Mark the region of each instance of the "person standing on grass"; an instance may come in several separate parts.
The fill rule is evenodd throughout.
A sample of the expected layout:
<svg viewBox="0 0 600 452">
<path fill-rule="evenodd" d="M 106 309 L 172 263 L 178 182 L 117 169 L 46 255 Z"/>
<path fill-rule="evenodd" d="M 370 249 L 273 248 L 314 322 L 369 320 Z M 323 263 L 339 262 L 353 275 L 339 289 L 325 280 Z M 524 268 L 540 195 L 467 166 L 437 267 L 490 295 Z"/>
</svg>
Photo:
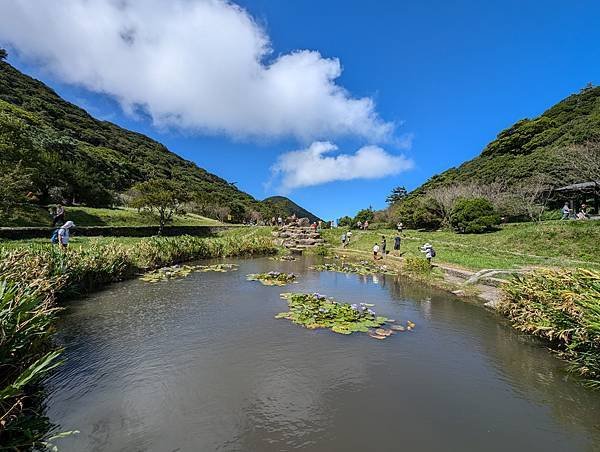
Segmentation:
<svg viewBox="0 0 600 452">
<path fill-rule="evenodd" d="M 360 221 L 359 220 L 356 224 L 358 230 L 361 230 L 362 228 L 362 222 Z"/>
<path fill-rule="evenodd" d="M 65 220 L 65 208 L 60 204 L 58 204 L 56 208 L 55 213 L 53 219 L 53 227 L 57 225 L 58 224 L 63 224 Z"/>
<path fill-rule="evenodd" d="M 382 257 L 385 257 L 386 255 L 386 250 L 387 244 L 386 237 L 384 236 L 382 236 L 381 248 L 382 252 Z"/>
<path fill-rule="evenodd" d="M 402 222 L 398 222 L 397 225 L 397 230 L 399 234 L 402 234 L 403 230 L 403 224 Z"/>
<path fill-rule="evenodd" d="M 571 211 L 567 202 L 565 204 L 562 209 L 562 220 L 564 220 L 569 219 L 570 213 Z"/>
<path fill-rule="evenodd" d="M 58 229 L 58 242 L 63 250 L 67 250 L 70 237 L 70 230 L 76 226 L 72 221 L 67 221 L 62 227 Z"/>
<path fill-rule="evenodd" d="M 394 251 L 400 252 L 401 239 L 400 234 L 399 234 L 395 236 L 394 241 Z"/>
<path fill-rule="evenodd" d="M 373 259 L 376 260 L 378 259 L 378 256 L 380 249 L 379 245 L 376 242 L 373 247 Z"/>
<path fill-rule="evenodd" d="M 427 242 L 420 249 L 421 252 L 425 254 L 425 256 L 430 266 L 432 265 L 432 258 L 435 257 L 436 253 L 431 244 Z"/>
<path fill-rule="evenodd" d="M 366 220 L 363 225 L 363 229 L 366 230 L 368 230 L 369 225 L 369 221 L 367 220 Z"/>
<path fill-rule="evenodd" d="M 349 244 L 352 236 L 352 231 L 349 230 L 347 233 L 347 244 Z"/>
</svg>

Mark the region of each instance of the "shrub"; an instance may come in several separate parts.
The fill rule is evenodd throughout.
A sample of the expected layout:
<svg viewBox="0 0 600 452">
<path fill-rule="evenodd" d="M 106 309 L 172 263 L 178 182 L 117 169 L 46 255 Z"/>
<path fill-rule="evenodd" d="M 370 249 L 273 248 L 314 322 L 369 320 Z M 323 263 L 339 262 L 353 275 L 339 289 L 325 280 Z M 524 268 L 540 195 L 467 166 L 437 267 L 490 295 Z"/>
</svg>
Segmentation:
<svg viewBox="0 0 600 452">
<path fill-rule="evenodd" d="M 495 225 L 499 224 L 500 220 L 493 206 L 490 201 L 484 198 L 473 198 L 471 199 L 460 199 L 455 205 L 450 216 L 450 220 L 451 226 L 461 233 L 481 233 L 491 230 Z"/>
<path fill-rule="evenodd" d="M 431 266 L 428 261 L 424 258 L 408 256 L 404 259 L 403 266 L 403 270 L 413 273 L 427 273 L 431 271 Z"/>
<path fill-rule="evenodd" d="M 412 197 L 395 204 L 393 208 L 390 217 L 395 225 L 399 220 L 408 228 L 432 230 L 437 229 L 441 226 L 443 219 L 438 203 L 430 197 Z"/>
</svg>

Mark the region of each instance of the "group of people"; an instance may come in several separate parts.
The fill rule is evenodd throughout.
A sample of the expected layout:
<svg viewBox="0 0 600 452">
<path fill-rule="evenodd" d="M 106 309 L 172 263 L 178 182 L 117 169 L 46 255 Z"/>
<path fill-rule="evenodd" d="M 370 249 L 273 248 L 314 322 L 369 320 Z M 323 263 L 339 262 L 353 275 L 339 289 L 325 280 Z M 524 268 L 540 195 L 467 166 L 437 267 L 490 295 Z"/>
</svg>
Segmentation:
<svg viewBox="0 0 600 452">
<path fill-rule="evenodd" d="M 379 243 L 375 243 L 373 247 L 373 259 L 376 260 L 384 258 L 389 252 L 387 250 L 387 241 L 386 237 L 382 235 L 381 246 Z M 401 245 L 401 237 L 398 233 L 394 238 L 394 242 L 393 249 L 395 252 L 399 253 Z M 381 256 L 380 254 L 381 251 Z"/>
<path fill-rule="evenodd" d="M 51 243 L 60 245 L 61 249 L 66 250 L 70 239 L 71 229 L 75 227 L 74 221 L 65 221 L 65 208 L 60 203 L 51 211 L 52 219 L 52 226 L 63 225 L 54 230 L 51 239 Z"/>
<path fill-rule="evenodd" d="M 562 209 L 562 220 L 566 220 L 572 217 L 578 220 L 585 220 L 590 218 L 588 206 L 585 203 L 581 204 L 579 211 L 576 214 L 574 209 L 571 209 L 568 203 L 565 203 Z"/>
</svg>

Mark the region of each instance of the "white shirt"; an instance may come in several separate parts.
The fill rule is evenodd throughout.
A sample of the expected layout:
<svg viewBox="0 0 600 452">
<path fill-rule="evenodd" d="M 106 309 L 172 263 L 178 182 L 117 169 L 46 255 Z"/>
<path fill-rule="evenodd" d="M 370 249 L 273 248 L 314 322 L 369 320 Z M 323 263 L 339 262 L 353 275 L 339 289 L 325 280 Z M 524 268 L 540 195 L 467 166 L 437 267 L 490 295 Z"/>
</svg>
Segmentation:
<svg viewBox="0 0 600 452">
<path fill-rule="evenodd" d="M 373 252 L 376 253 L 378 253 L 380 249 L 379 245 L 375 245 L 373 248 Z"/>
</svg>

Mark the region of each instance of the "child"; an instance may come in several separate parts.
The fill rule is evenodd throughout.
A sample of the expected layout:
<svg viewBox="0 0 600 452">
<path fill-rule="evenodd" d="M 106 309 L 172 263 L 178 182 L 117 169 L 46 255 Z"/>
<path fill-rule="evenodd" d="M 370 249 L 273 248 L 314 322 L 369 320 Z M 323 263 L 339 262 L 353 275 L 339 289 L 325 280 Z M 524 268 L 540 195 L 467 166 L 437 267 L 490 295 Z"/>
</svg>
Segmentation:
<svg viewBox="0 0 600 452">
<path fill-rule="evenodd" d="M 376 260 L 378 259 L 378 255 L 380 248 L 378 244 L 376 242 L 373 248 L 373 256 L 374 260 Z"/>
</svg>

